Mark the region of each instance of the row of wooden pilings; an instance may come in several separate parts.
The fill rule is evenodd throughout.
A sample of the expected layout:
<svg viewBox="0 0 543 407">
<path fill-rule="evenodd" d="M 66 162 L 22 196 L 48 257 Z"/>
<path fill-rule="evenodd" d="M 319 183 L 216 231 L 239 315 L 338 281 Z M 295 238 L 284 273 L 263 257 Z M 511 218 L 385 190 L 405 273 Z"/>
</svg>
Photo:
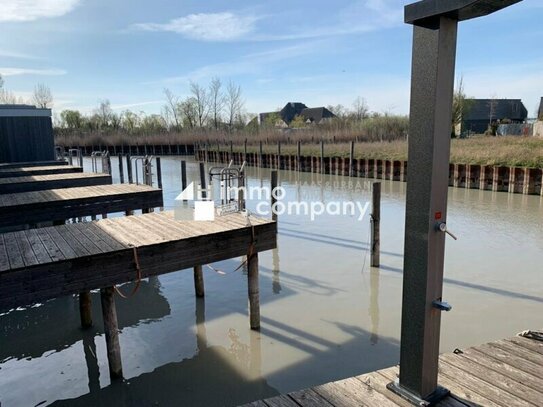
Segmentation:
<svg viewBox="0 0 543 407">
<path fill-rule="evenodd" d="M 73 149 L 81 150 L 82 155 L 89 156 L 94 152 L 99 151 L 107 151 L 111 155 L 125 154 L 136 155 L 194 155 L 194 145 L 190 144 L 174 144 L 176 145 L 169 144 L 167 145 L 103 145 L 81 146 L 63 146 L 66 150 Z"/>
<path fill-rule="evenodd" d="M 213 151 L 198 149 L 195 153 L 196 160 L 224 163 L 229 163 L 232 159 L 235 164 L 240 164 L 244 161 L 249 165 L 258 167 L 358 177 L 372 178 L 404 182 L 407 180 L 408 162 L 399 160 L 363 159 L 352 159 L 348 157 L 328 157 L 267 154 L 220 151 Z M 449 186 L 470 189 L 476 189 L 532 195 L 543 195 L 542 181 L 543 177 L 543 169 L 537 168 L 514 167 L 468 164 L 450 164 L 449 179 Z"/>
</svg>

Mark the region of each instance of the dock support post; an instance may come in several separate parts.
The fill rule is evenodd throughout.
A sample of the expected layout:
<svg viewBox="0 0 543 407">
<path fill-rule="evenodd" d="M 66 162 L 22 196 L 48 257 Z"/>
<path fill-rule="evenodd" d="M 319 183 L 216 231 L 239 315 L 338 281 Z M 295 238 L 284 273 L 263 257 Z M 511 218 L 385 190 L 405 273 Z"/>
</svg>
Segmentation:
<svg viewBox="0 0 543 407">
<path fill-rule="evenodd" d="M 162 189 L 162 182 L 161 163 L 161 159 L 160 157 L 156 157 L 156 161 L 157 179 L 157 185 L 159 189 Z"/>
<path fill-rule="evenodd" d="M 299 141 L 297 141 L 297 156 L 296 160 L 297 170 L 299 172 L 301 172 L 301 142 Z"/>
<path fill-rule="evenodd" d="M 325 173 L 324 162 L 324 140 L 321 140 L 320 143 L 320 164 L 321 174 L 323 174 Z"/>
<path fill-rule="evenodd" d="M 350 144 L 349 163 L 349 169 L 348 173 L 349 177 L 352 177 L 353 175 L 353 169 L 354 151 L 354 141 L 351 141 Z M 375 187 L 375 184 L 374 185 Z"/>
<path fill-rule="evenodd" d="M 131 162 L 131 158 L 130 154 L 127 154 L 126 156 L 127 172 L 127 176 L 129 184 L 132 184 L 133 182 L 132 167 Z"/>
<path fill-rule="evenodd" d="M 276 191 L 278 180 L 278 174 L 277 170 L 272 170 L 271 173 L 271 186 L 270 190 L 271 196 L 271 202 L 272 220 L 277 221 L 277 214 L 275 209 L 276 197 Z"/>
<path fill-rule="evenodd" d="M 181 161 L 181 183 L 182 191 L 186 189 L 187 185 L 186 163 L 186 162 L 187 161 Z"/>
<path fill-rule="evenodd" d="M 259 290 L 258 252 L 251 252 L 247 254 L 248 278 L 249 311 L 250 315 L 250 328 L 254 330 L 260 329 L 260 313 Z"/>
<path fill-rule="evenodd" d="M 113 287 L 101 288 L 101 301 L 107 352 L 110 375 L 112 379 L 118 378 L 122 378 L 122 367 L 119 337 L 117 317 Z"/>
<path fill-rule="evenodd" d="M 259 141 L 259 167 L 262 168 L 263 166 L 263 148 L 262 141 Z"/>
<path fill-rule="evenodd" d="M 381 182 L 374 182 L 372 185 L 372 203 L 371 226 L 371 267 L 380 267 L 380 212 L 381 190 Z"/>
<path fill-rule="evenodd" d="M 119 169 L 120 183 L 123 184 L 124 182 L 124 169 L 122 157 L 122 154 L 118 154 L 118 163 Z"/>
<path fill-rule="evenodd" d="M 206 188 L 206 184 L 205 167 L 204 163 L 200 162 L 199 165 L 200 181 L 201 187 L 202 199 L 206 199 L 207 197 Z"/>
<path fill-rule="evenodd" d="M 92 317 L 91 296 L 90 291 L 84 291 L 79 294 L 79 305 L 80 313 L 81 325 L 83 329 L 89 328 L 93 326 Z"/>
<path fill-rule="evenodd" d="M 198 298 L 204 297 L 205 293 L 204 286 L 203 274 L 203 270 L 201 265 L 198 265 L 194 267 L 194 275 L 195 293 Z"/>
</svg>

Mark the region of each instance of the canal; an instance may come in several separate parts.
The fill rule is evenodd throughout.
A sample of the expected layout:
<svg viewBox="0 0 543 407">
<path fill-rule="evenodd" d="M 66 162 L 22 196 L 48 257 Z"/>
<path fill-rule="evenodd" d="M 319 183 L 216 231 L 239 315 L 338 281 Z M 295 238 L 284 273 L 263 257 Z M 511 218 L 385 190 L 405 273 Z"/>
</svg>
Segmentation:
<svg viewBox="0 0 543 407">
<path fill-rule="evenodd" d="M 74 406 L 118 405 L 123 406 L 171 405 L 194 406 L 232 406 L 397 364 L 399 353 L 405 201 L 406 183 L 382 181 L 381 237 L 381 268 L 371 268 L 368 249 L 370 216 L 323 214 L 312 220 L 309 215 L 283 213 L 279 218 L 278 249 L 260 254 L 260 288 L 262 331 L 253 333 L 248 327 L 246 273 L 239 258 L 204 267 L 206 300 L 195 300 L 192 270 L 184 270 L 144 281 L 136 294 L 128 299 L 117 297 L 121 347 L 125 380 L 111 384 L 109 379 L 98 292 L 93 293 L 94 328 L 81 332 L 77 298 L 65 297 L 0 314 L 0 401 L 3 406 L 67 405 Z M 442 317 L 441 352 L 511 336 L 524 329 L 542 327 L 543 198 L 486 191 L 449 188 L 448 227 L 459 239 L 447 239 L 444 296 L 454 309 Z M 365 202 L 371 200 L 371 180 L 283 171 L 278 175 L 286 194 L 283 202 Z M 162 157 L 165 210 L 174 208 L 174 198 L 181 192 L 180 158 Z M 269 169 L 247 168 L 248 187 L 270 186 Z M 188 181 L 199 179 L 197 162 L 187 158 Z M 248 200 L 248 211 L 257 211 L 258 199 Z M 118 181 L 118 164 L 113 157 L 113 177 Z M 85 159 L 85 170 L 90 171 L 91 162 Z M 119 288 L 129 294 L 130 285 Z"/>
</svg>

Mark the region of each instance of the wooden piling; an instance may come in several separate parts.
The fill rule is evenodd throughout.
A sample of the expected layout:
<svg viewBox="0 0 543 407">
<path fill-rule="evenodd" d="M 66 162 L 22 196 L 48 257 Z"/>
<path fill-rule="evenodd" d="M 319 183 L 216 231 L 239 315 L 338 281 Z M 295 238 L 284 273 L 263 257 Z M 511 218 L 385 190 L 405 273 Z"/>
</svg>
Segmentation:
<svg viewBox="0 0 543 407">
<path fill-rule="evenodd" d="M 296 161 L 297 171 L 300 172 L 301 170 L 301 142 L 299 141 L 297 141 L 297 156 Z"/>
<path fill-rule="evenodd" d="M 380 212 L 381 190 L 381 183 L 375 181 L 372 185 L 372 203 L 371 226 L 371 267 L 379 267 L 380 263 Z"/>
<path fill-rule="evenodd" d="M 186 163 L 186 162 L 187 161 L 181 161 L 181 183 L 182 191 L 186 189 L 187 185 Z"/>
<path fill-rule="evenodd" d="M 260 141 L 259 144 L 259 167 L 263 168 L 263 148 L 262 141 Z"/>
<path fill-rule="evenodd" d="M 119 172 L 120 182 L 121 184 L 124 183 L 124 169 L 122 157 L 122 154 L 118 154 L 118 160 Z"/>
<path fill-rule="evenodd" d="M 117 317 L 113 287 L 101 288 L 101 301 L 105 336 L 110 375 L 112 379 L 118 378 L 122 378 L 122 366 Z"/>
<path fill-rule="evenodd" d="M 352 177 L 353 175 L 353 168 L 354 150 L 354 141 L 351 141 L 350 144 L 349 166 L 349 170 L 348 173 L 349 177 Z"/>
<path fill-rule="evenodd" d="M 203 270 L 201 265 L 198 265 L 194 267 L 194 277 L 195 291 L 196 297 L 200 297 L 198 298 L 204 297 L 205 293 L 204 286 L 203 274 Z"/>
<path fill-rule="evenodd" d="M 156 157 L 156 161 L 157 179 L 157 185 L 159 189 L 162 189 L 162 183 L 161 164 L 161 159 L 160 157 Z"/>
<path fill-rule="evenodd" d="M 133 183 L 132 166 L 131 163 L 131 158 L 130 154 L 128 154 L 126 155 L 127 173 L 129 185 Z"/>
<path fill-rule="evenodd" d="M 202 195 L 202 199 L 206 199 L 207 198 L 207 194 L 205 190 L 206 188 L 206 180 L 205 167 L 204 163 L 199 163 L 199 167 L 200 179 Z"/>
<path fill-rule="evenodd" d="M 258 260 L 258 253 L 250 250 L 247 256 L 248 280 L 249 313 L 250 315 L 250 328 L 254 330 L 260 329 L 260 313 L 259 290 L 259 283 Z"/>
<path fill-rule="evenodd" d="M 92 322 L 92 317 L 91 296 L 90 291 L 84 291 L 79 294 L 79 305 L 81 324 L 82 328 L 86 329 L 91 327 L 93 323 Z"/>
<path fill-rule="evenodd" d="M 271 173 L 271 190 L 270 188 L 271 196 L 271 204 L 272 216 L 272 220 L 277 221 L 277 215 L 275 209 L 274 211 L 276 200 L 276 198 L 275 191 L 277 187 L 278 179 L 278 174 L 277 170 L 272 170 Z"/>
<path fill-rule="evenodd" d="M 321 140 L 320 143 L 320 161 L 321 173 L 323 174 L 325 173 L 324 158 L 324 140 Z"/>
</svg>

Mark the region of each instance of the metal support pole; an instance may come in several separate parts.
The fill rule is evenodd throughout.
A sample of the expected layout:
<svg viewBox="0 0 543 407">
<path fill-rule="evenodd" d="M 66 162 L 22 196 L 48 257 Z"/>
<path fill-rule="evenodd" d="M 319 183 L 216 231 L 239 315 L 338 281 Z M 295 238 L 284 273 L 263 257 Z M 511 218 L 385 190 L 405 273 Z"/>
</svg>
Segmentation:
<svg viewBox="0 0 543 407">
<path fill-rule="evenodd" d="M 206 187 L 206 179 L 205 168 L 204 163 L 200 162 L 199 165 L 200 180 L 201 186 L 202 195 L 202 199 L 206 199 L 207 198 Z"/>
<path fill-rule="evenodd" d="M 124 171 L 122 153 L 121 155 L 119 152 L 118 157 L 119 175 L 121 184 L 124 183 Z"/>
<path fill-rule="evenodd" d="M 181 183 L 182 191 L 184 191 L 187 187 L 187 180 L 186 165 L 186 161 L 181 161 Z"/>
<path fill-rule="evenodd" d="M 371 229 L 371 267 L 380 267 L 380 212 L 381 190 L 381 182 L 374 182 L 372 185 L 372 200 Z"/>
<path fill-rule="evenodd" d="M 131 185 L 133 182 L 132 167 L 131 162 L 131 158 L 130 154 L 128 154 L 126 155 L 127 173 L 128 181 Z"/>
<path fill-rule="evenodd" d="M 157 179 L 157 185 L 159 189 L 162 189 L 162 182 L 161 163 L 161 159 L 160 157 L 156 157 L 156 161 Z"/>
</svg>

